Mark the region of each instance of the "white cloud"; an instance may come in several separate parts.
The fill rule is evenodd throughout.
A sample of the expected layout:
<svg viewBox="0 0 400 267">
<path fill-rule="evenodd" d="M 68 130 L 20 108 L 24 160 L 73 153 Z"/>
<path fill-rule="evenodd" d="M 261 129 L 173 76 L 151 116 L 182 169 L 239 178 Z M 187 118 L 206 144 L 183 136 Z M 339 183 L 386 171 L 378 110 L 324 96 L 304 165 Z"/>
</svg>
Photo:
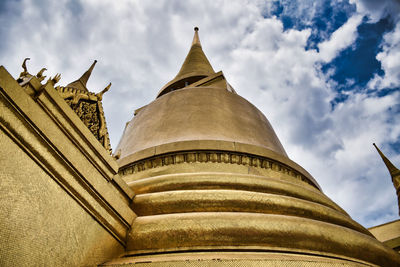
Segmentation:
<svg viewBox="0 0 400 267">
<path fill-rule="evenodd" d="M 381 62 L 381 67 L 385 74 L 381 76 L 377 75 L 369 82 L 369 87 L 377 89 L 389 88 L 393 88 L 400 87 L 400 60 L 399 62 L 400 54 L 400 22 L 398 22 L 394 30 L 385 34 L 383 39 L 382 50 L 381 52 L 377 54 L 376 59 Z"/>
<path fill-rule="evenodd" d="M 357 28 L 360 24 L 362 20 L 363 15 L 356 14 L 349 18 L 347 22 L 334 32 L 328 40 L 323 42 L 318 45 L 320 52 L 321 60 L 326 61 L 324 62 L 329 62 L 337 56 L 340 51 L 352 45 L 355 41 L 357 37 Z"/>
<path fill-rule="evenodd" d="M 395 126 L 387 123 L 389 115 L 388 110 L 398 103 L 398 95 L 387 96 L 381 99 L 362 94 L 349 94 L 349 100 L 340 104 L 332 111 L 330 102 L 335 96 L 332 86 L 315 66 L 322 58 L 329 61 L 342 50 L 354 43 L 357 27 L 362 17 L 356 15 L 334 33 L 326 46 L 318 53 L 314 50 L 304 50 L 310 30 L 297 31 L 291 30 L 283 32 L 281 22 L 273 18 L 259 21 L 253 27 L 254 31 L 247 35 L 238 47 L 230 53 L 232 57 L 225 72 L 232 75 L 231 79 L 238 92 L 255 104 L 267 115 L 291 158 L 298 162 L 313 174 L 322 186 L 326 193 L 364 224 L 371 226 L 371 223 L 384 222 L 368 214 L 380 214 L 381 218 L 389 216 L 395 217 L 395 196 L 393 187 L 386 169 L 372 146 L 372 142 L 383 143 L 396 140 L 399 134 L 391 135 L 390 133 L 398 132 Z M 383 202 L 377 200 L 381 194 L 388 194 Z"/>
<path fill-rule="evenodd" d="M 356 5 L 358 13 L 365 15 L 369 18 L 369 22 L 372 23 L 378 22 L 381 18 L 385 18 L 387 16 L 391 16 L 393 20 L 399 16 L 400 10 L 400 2 L 397 0 L 378 0 L 380 1 L 372 0 L 350 0 L 350 2 Z"/>
<path fill-rule="evenodd" d="M 190 46 L 193 26 L 200 26 L 200 37 L 204 50 L 216 71 L 222 69 L 237 92 L 256 105 L 270 120 L 290 157 L 311 172 L 327 194 L 345 208 L 355 219 L 368 226 L 395 218 L 395 194 L 386 170 L 372 146 L 372 141 L 381 144 L 397 140 L 400 133 L 399 122 L 389 123 L 388 109 L 399 104 L 399 94 L 394 94 L 381 98 L 350 92 L 348 100 L 338 104 L 333 111 L 330 102 L 335 96 L 334 86 L 319 69 L 320 60 L 329 62 L 342 50 L 352 45 L 356 37 L 356 30 L 361 21 L 361 15 L 355 14 L 319 46 L 320 52 L 305 49 L 311 29 L 283 31 L 283 23 L 274 17 L 264 18 L 262 14 L 271 2 L 248 2 L 245 6 L 242 1 L 160 1 L 156 3 L 148 1 L 94 1 L 76 2 L 43 0 L 40 5 L 28 0 L 20 2 L 18 15 L 8 16 L 10 28 L 0 28 L 0 33 L 5 40 L 0 51 L 0 61 L 16 77 L 21 70 L 20 65 L 24 57 L 32 57 L 27 67 L 35 74 L 43 65 L 49 69 L 48 75 L 62 72 L 61 84 L 66 84 L 80 76 L 90 65 L 94 59 L 99 60 L 88 84 L 89 90 L 100 91 L 110 80 L 114 85 L 104 97 L 104 106 L 113 147 L 116 146 L 126 122 L 131 119 L 134 110 L 152 101 L 161 87 L 176 75 Z M 394 69 L 389 60 L 393 55 L 393 46 L 388 46 L 379 56 L 385 69 Z M 394 44 L 397 37 L 395 33 L 385 36 L 387 43 Z M 311 15 L 317 7 L 308 2 Z M 394 80 L 395 72 L 387 81 Z"/>
<path fill-rule="evenodd" d="M 384 0 L 380 1 L 370 0 L 350 0 L 355 4 L 359 13 L 369 18 L 369 23 L 375 23 L 382 19 L 387 18 L 389 22 L 394 24 L 394 30 L 385 33 L 382 44 L 382 51 L 377 54 L 376 59 L 381 62 L 381 67 L 384 73 L 383 77 L 375 74 L 374 78 L 370 80 L 368 87 L 374 89 L 393 88 L 400 87 L 400 64 L 398 58 L 400 58 L 400 1 L 396 0 Z"/>
</svg>

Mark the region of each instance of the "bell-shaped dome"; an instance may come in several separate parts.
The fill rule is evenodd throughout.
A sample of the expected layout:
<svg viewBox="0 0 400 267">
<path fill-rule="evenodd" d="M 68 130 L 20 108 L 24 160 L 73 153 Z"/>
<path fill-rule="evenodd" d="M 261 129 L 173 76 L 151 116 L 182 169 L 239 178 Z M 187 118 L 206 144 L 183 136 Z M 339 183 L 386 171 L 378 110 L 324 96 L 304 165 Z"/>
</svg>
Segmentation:
<svg viewBox="0 0 400 267">
<path fill-rule="evenodd" d="M 252 104 L 237 94 L 227 82 L 222 72 L 215 73 L 201 47 L 198 34 L 198 28 L 196 28 L 191 48 L 178 74 L 174 79 L 161 89 L 157 99 L 145 106 L 135 111 L 135 117 L 127 124 L 119 144 L 116 150 L 119 155 L 121 166 L 131 163 L 130 157 L 137 160 L 140 152 L 155 149 L 160 146 L 182 142 L 187 146 L 189 140 L 196 146 L 191 149 L 215 149 L 215 145 L 220 142 L 218 146 L 229 147 L 229 150 L 236 150 L 235 144 L 243 144 L 252 145 L 270 150 L 282 156 L 287 156 L 285 151 L 273 129 L 265 116 Z"/>
<path fill-rule="evenodd" d="M 121 162 L 126 157 L 144 150 L 167 144 L 186 141 L 226 141 L 234 148 L 235 143 L 247 144 L 269 149 L 283 156 L 286 154 L 279 140 L 267 119 L 256 107 L 240 96 L 220 88 L 210 87 L 189 87 L 171 92 L 157 99 L 138 111 L 134 118 L 127 125 L 117 150 L 120 151 Z M 209 147 L 192 147 L 196 149 L 214 149 L 214 144 Z"/>
</svg>

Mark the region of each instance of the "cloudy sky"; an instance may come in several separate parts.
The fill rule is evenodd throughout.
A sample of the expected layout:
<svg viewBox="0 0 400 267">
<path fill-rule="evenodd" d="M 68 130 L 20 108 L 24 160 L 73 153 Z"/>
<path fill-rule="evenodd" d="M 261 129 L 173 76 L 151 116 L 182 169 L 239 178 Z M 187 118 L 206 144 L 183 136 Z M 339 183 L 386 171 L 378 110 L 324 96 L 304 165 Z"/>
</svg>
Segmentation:
<svg viewBox="0 0 400 267">
<path fill-rule="evenodd" d="M 188 51 L 193 35 L 193 27 L 198 25 L 203 48 L 215 70 L 222 70 L 230 83 L 238 93 L 254 104 L 267 116 L 291 159 L 300 164 L 314 176 L 326 194 L 341 206 L 356 220 L 367 227 L 398 219 L 396 197 L 388 172 L 371 144 L 376 142 L 395 164 L 400 165 L 400 0 L 355 0 L 313 1 L 309 0 L 265 1 L 193 1 L 75 0 L 0 0 L 0 62 L 16 79 L 19 75 L 23 59 L 29 56 L 28 69 L 33 75 L 45 66 L 49 77 L 61 72 L 60 86 L 77 79 L 97 58 L 97 64 L 87 85 L 91 91 L 98 92 L 112 81 L 112 87 L 103 100 L 112 146 L 116 147 L 126 122 L 132 118 L 134 110 L 152 101 L 161 87 L 176 75 Z"/>
</svg>

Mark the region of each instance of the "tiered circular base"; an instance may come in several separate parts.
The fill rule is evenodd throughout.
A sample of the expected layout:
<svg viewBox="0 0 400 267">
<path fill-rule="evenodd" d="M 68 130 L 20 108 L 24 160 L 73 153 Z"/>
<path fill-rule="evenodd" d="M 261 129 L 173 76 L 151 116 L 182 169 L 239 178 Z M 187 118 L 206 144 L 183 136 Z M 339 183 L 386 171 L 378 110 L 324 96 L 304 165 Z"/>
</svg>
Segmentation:
<svg viewBox="0 0 400 267">
<path fill-rule="evenodd" d="M 126 257 L 103 264 L 102 266 L 147 267 L 235 267 L 258 267 L 262 266 L 277 267 L 355 267 L 378 266 L 363 262 L 341 259 L 324 256 L 315 256 L 303 254 L 270 252 L 247 252 L 207 252 L 177 253 L 169 254 Z"/>
<path fill-rule="evenodd" d="M 131 206 L 138 216 L 135 220 L 128 236 L 126 261 L 135 262 L 135 266 L 150 266 L 146 259 L 151 259 L 153 266 L 264 266 L 268 261 L 268 266 L 361 266 L 365 265 L 397 266 L 400 256 L 382 245 L 363 227 L 351 219 L 344 211 L 321 192 L 316 185 L 298 175 L 294 175 L 289 166 L 274 167 L 274 162 L 267 167 L 260 165 L 243 165 L 241 161 L 235 163 L 206 160 L 200 161 L 198 157 L 190 162 L 184 158 L 178 162 L 173 160 L 148 168 L 137 168 L 135 172 L 129 173 L 125 172 L 125 179 L 136 195 Z M 226 255 L 221 260 L 218 255 Z M 157 160 L 151 158 L 146 161 Z M 234 259 L 229 256 L 236 255 Z"/>
</svg>

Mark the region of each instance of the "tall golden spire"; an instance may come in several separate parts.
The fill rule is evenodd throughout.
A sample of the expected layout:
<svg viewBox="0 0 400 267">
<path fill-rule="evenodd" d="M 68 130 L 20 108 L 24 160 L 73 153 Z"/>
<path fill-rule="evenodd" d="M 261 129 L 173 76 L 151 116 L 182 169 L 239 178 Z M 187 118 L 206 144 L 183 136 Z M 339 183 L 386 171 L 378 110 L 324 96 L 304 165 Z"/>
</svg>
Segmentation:
<svg viewBox="0 0 400 267">
<path fill-rule="evenodd" d="M 202 46 L 201 45 L 198 33 L 199 29 L 200 28 L 196 27 L 194 29 L 195 32 L 192 43 L 192 47 L 194 45 L 198 45 Z"/>
<path fill-rule="evenodd" d="M 188 74 L 193 74 L 189 76 L 207 76 L 215 73 L 211 65 L 203 51 L 201 45 L 198 32 L 199 31 L 198 27 L 195 27 L 194 30 L 195 31 L 191 48 L 180 70 L 175 79 L 182 77 L 187 77 Z"/>
<path fill-rule="evenodd" d="M 400 170 L 395 167 L 392 163 L 381 151 L 376 145 L 374 142 L 373 144 L 377 150 L 385 164 L 389 171 L 390 175 L 391 175 L 393 184 L 396 190 L 397 196 L 398 196 L 399 214 L 400 216 Z"/>
<path fill-rule="evenodd" d="M 215 72 L 203 51 L 200 41 L 198 32 L 200 28 L 196 27 L 194 29 L 194 35 L 191 47 L 189 51 L 180 70 L 174 79 L 167 83 L 159 92 L 158 97 L 166 93 L 177 89 L 182 88 L 199 80 L 209 76 L 215 74 Z"/>
<path fill-rule="evenodd" d="M 90 77 L 91 74 L 94 67 L 97 62 L 97 60 L 94 60 L 94 61 L 88 70 L 77 80 L 72 82 L 65 87 L 70 87 L 81 90 L 85 91 L 89 91 L 88 90 L 86 87 L 87 82 Z"/>
</svg>

